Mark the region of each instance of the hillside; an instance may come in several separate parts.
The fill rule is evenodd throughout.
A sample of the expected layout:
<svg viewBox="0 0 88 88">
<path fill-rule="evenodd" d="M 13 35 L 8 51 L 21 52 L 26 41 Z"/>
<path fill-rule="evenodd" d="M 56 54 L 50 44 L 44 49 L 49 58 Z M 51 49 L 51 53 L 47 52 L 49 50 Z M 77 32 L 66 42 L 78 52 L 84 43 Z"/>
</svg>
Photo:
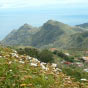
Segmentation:
<svg viewBox="0 0 88 88">
<path fill-rule="evenodd" d="M 19 55 L 15 50 L 0 46 L 0 87 L 3 88 L 30 88 L 28 87 L 33 88 L 87 88 L 88 86 L 87 84 L 83 83 L 75 82 L 74 79 L 62 73 L 61 69 L 57 68 L 56 65 L 57 64 L 52 63 L 54 64 L 45 63 L 41 62 L 35 58 L 29 56 L 23 55 Z"/>
<path fill-rule="evenodd" d="M 69 48 L 69 46 L 68 46 L 69 44 L 72 48 L 73 46 L 71 43 L 74 43 L 73 41 L 71 42 L 71 40 L 73 40 L 72 36 L 76 34 L 77 33 L 84 33 L 82 32 L 86 31 L 86 29 L 79 27 L 76 26 L 72 27 L 68 25 L 61 22 L 56 21 L 52 20 L 48 20 L 47 22 L 43 24 L 44 25 L 38 28 L 33 27 L 27 24 L 25 24 L 22 26 L 17 30 L 12 31 L 12 32 L 5 37 L 6 38 L 2 40 L 2 44 L 7 45 L 12 45 L 27 46 L 31 46 L 39 48 L 51 47 L 58 48 Z M 75 44 L 74 45 L 74 47 L 76 47 Z"/>
<path fill-rule="evenodd" d="M 25 45 L 25 46 L 30 44 L 32 42 L 30 42 L 32 37 L 30 37 L 40 29 L 30 26 L 32 25 L 25 24 L 18 29 L 19 30 L 14 30 L 9 34 L 6 36 L 4 40 L 2 40 L 2 44 L 9 45 Z"/>
<path fill-rule="evenodd" d="M 34 35 L 33 34 L 32 41 L 32 46 L 37 47 L 43 47 L 41 46 L 46 47 L 53 47 L 60 48 L 58 47 L 62 48 L 61 47 L 63 48 L 67 46 L 65 46 L 70 36 L 71 35 L 77 33 L 82 32 L 85 30 L 82 28 L 76 27 L 72 27 L 68 25 L 57 21 L 50 20 L 46 22 L 41 28 L 41 30 Z"/>
<path fill-rule="evenodd" d="M 79 33 L 78 33 L 71 35 L 69 39 L 71 41 L 68 42 L 68 46 L 71 48 L 79 48 L 88 49 L 88 31 L 85 32 Z"/>
</svg>

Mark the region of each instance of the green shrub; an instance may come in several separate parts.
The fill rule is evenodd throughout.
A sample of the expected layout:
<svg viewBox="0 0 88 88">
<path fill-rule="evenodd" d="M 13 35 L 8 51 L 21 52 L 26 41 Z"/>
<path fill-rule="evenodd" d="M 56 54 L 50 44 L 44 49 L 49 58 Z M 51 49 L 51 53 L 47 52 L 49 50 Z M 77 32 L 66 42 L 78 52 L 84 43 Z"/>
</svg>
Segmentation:
<svg viewBox="0 0 88 88">
<path fill-rule="evenodd" d="M 25 52 L 24 49 L 20 48 L 21 49 L 17 49 L 17 52 L 22 55 L 26 53 Z"/>
<path fill-rule="evenodd" d="M 21 48 L 17 50 L 18 53 L 22 55 L 24 54 L 28 55 L 32 57 L 38 58 L 39 54 L 39 51 L 37 49 L 33 48 L 25 48 L 23 49 Z"/>
<path fill-rule="evenodd" d="M 47 62 L 45 63 L 49 62 L 52 62 L 54 60 L 53 55 L 53 53 L 48 50 L 42 50 L 39 55 L 39 60 L 43 62 Z"/>
<path fill-rule="evenodd" d="M 65 55 L 64 53 L 59 51 L 55 50 L 53 53 L 67 61 L 74 62 L 74 57 Z"/>
<path fill-rule="evenodd" d="M 32 57 L 38 58 L 39 54 L 39 51 L 37 49 L 33 48 L 25 48 L 24 51 L 25 49 L 25 53 L 26 55 L 30 55 Z"/>
<path fill-rule="evenodd" d="M 48 62 L 52 62 L 53 60 L 53 53 L 48 50 L 42 50 L 41 52 L 38 50 L 34 48 L 29 48 L 21 49 L 21 48 L 17 50 L 19 54 L 24 55 L 25 54 L 35 58 L 38 58 L 40 61 L 48 63 Z"/>
</svg>

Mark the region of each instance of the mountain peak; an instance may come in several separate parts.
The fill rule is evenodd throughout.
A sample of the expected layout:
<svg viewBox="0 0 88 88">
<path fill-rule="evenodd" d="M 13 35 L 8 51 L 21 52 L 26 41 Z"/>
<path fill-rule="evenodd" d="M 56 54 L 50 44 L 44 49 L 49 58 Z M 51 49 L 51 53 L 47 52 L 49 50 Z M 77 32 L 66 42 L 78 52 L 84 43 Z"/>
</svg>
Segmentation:
<svg viewBox="0 0 88 88">
<path fill-rule="evenodd" d="M 32 26 L 26 23 L 18 29 L 23 30 L 29 30 L 33 28 Z"/>
<path fill-rule="evenodd" d="M 63 23 L 58 21 L 53 20 L 49 20 L 44 24 L 56 25 L 67 25 Z"/>
<path fill-rule="evenodd" d="M 24 26 L 29 26 L 29 24 L 25 23 Z"/>
<path fill-rule="evenodd" d="M 42 27 L 45 29 L 51 29 L 49 30 L 54 29 L 54 30 L 57 29 L 63 29 L 63 27 L 68 27 L 68 25 L 58 21 L 53 20 L 49 20 L 45 23 L 44 24 Z"/>
<path fill-rule="evenodd" d="M 46 22 L 54 22 L 54 20 L 51 20 L 51 19 Z"/>
<path fill-rule="evenodd" d="M 52 24 L 57 22 L 59 21 L 49 20 L 45 23 Z"/>
</svg>

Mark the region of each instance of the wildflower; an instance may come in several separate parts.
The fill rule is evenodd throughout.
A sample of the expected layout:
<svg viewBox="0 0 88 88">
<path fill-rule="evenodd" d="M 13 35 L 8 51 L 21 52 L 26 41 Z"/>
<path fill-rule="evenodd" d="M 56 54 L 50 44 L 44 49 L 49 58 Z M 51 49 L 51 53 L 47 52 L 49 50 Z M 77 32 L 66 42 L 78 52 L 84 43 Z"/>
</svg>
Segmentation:
<svg viewBox="0 0 88 88">
<path fill-rule="evenodd" d="M 35 63 L 41 62 L 37 60 L 39 59 L 33 58 L 31 58 L 33 59 L 29 61 Z"/>
<path fill-rule="evenodd" d="M 44 65 L 46 65 L 46 63 L 44 62 L 40 62 Z"/>
<path fill-rule="evenodd" d="M 22 78 L 21 77 L 21 81 L 24 81 L 26 79 Z"/>
<path fill-rule="evenodd" d="M 8 63 L 11 64 L 13 62 L 11 61 Z"/>
<path fill-rule="evenodd" d="M 32 63 L 29 65 L 36 67 L 37 67 L 37 63 Z"/>
<path fill-rule="evenodd" d="M 62 72 L 62 70 L 58 68 L 56 68 L 57 71 Z"/>
<path fill-rule="evenodd" d="M 17 53 L 17 51 L 13 50 L 13 53 Z"/>
<path fill-rule="evenodd" d="M 14 57 L 18 58 L 19 56 L 15 53 L 11 53 L 12 57 Z"/>
<path fill-rule="evenodd" d="M 29 86 L 29 87 L 34 85 L 31 84 L 26 85 Z"/>
<path fill-rule="evenodd" d="M 27 56 L 26 59 L 30 60 L 33 59 L 29 56 Z"/>
<path fill-rule="evenodd" d="M 65 55 L 70 56 L 70 54 L 69 53 L 65 53 Z"/>
<path fill-rule="evenodd" d="M 20 87 L 24 87 L 28 84 L 20 84 Z"/>
<path fill-rule="evenodd" d="M 18 62 L 24 64 L 24 61 L 20 61 Z"/>
<path fill-rule="evenodd" d="M 51 66 L 54 68 L 58 67 L 56 66 L 58 65 L 53 63 Z"/>
<path fill-rule="evenodd" d="M 24 76 L 24 79 L 29 79 L 27 78 L 32 79 L 32 76 Z"/>
<path fill-rule="evenodd" d="M 87 81 L 87 79 L 79 79 L 82 81 Z"/>
<path fill-rule="evenodd" d="M 12 70 L 8 70 L 11 72 L 12 72 Z"/>
<path fill-rule="evenodd" d="M 0 56 L 1 59 L 3 57 L 1 56 Z"/>
<path fill-rule="evenodd" d="M 16 84 L 14 84 L 16 83 L 12 84 L 13 88 Z"/>
<path fill-rule="evenodd" d="M 46 67 L 41 63 L 40 65 L 42 68 L 42 69 L 47 71 L 49 69 Z"/>
</svg>

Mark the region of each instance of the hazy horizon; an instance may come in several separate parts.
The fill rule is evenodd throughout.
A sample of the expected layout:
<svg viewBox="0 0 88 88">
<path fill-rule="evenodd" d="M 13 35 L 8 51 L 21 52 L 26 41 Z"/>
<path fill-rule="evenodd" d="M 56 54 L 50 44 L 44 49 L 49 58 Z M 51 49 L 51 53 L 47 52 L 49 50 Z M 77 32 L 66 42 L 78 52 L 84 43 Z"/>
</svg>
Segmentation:
<svg viewBox="0 0 88 88">
<path fill-rule="evenodd" d="M 88 11 L 87 13 L 88 7 L 88 1 L 86 0 L 60 0 L 62 1 L 58 0 L 35 0 L 37 1 L 33 0 L 19 0 L 19 3 L 18 0 L 5 0 L 7 1 L 1 0 L 0 3 L 0 28 L 1 26 L 0 33 L 0 40 L 2 39 L 10 32 L 14 29 L 17 29 L 25 23 L 27 23 L 34 26 L 40 26 L 48 20 L 50 19 L 59 21 L 70 25 L 74 25 L 81 24 L 87 22 L 88 22 Z"/>
</svg>

